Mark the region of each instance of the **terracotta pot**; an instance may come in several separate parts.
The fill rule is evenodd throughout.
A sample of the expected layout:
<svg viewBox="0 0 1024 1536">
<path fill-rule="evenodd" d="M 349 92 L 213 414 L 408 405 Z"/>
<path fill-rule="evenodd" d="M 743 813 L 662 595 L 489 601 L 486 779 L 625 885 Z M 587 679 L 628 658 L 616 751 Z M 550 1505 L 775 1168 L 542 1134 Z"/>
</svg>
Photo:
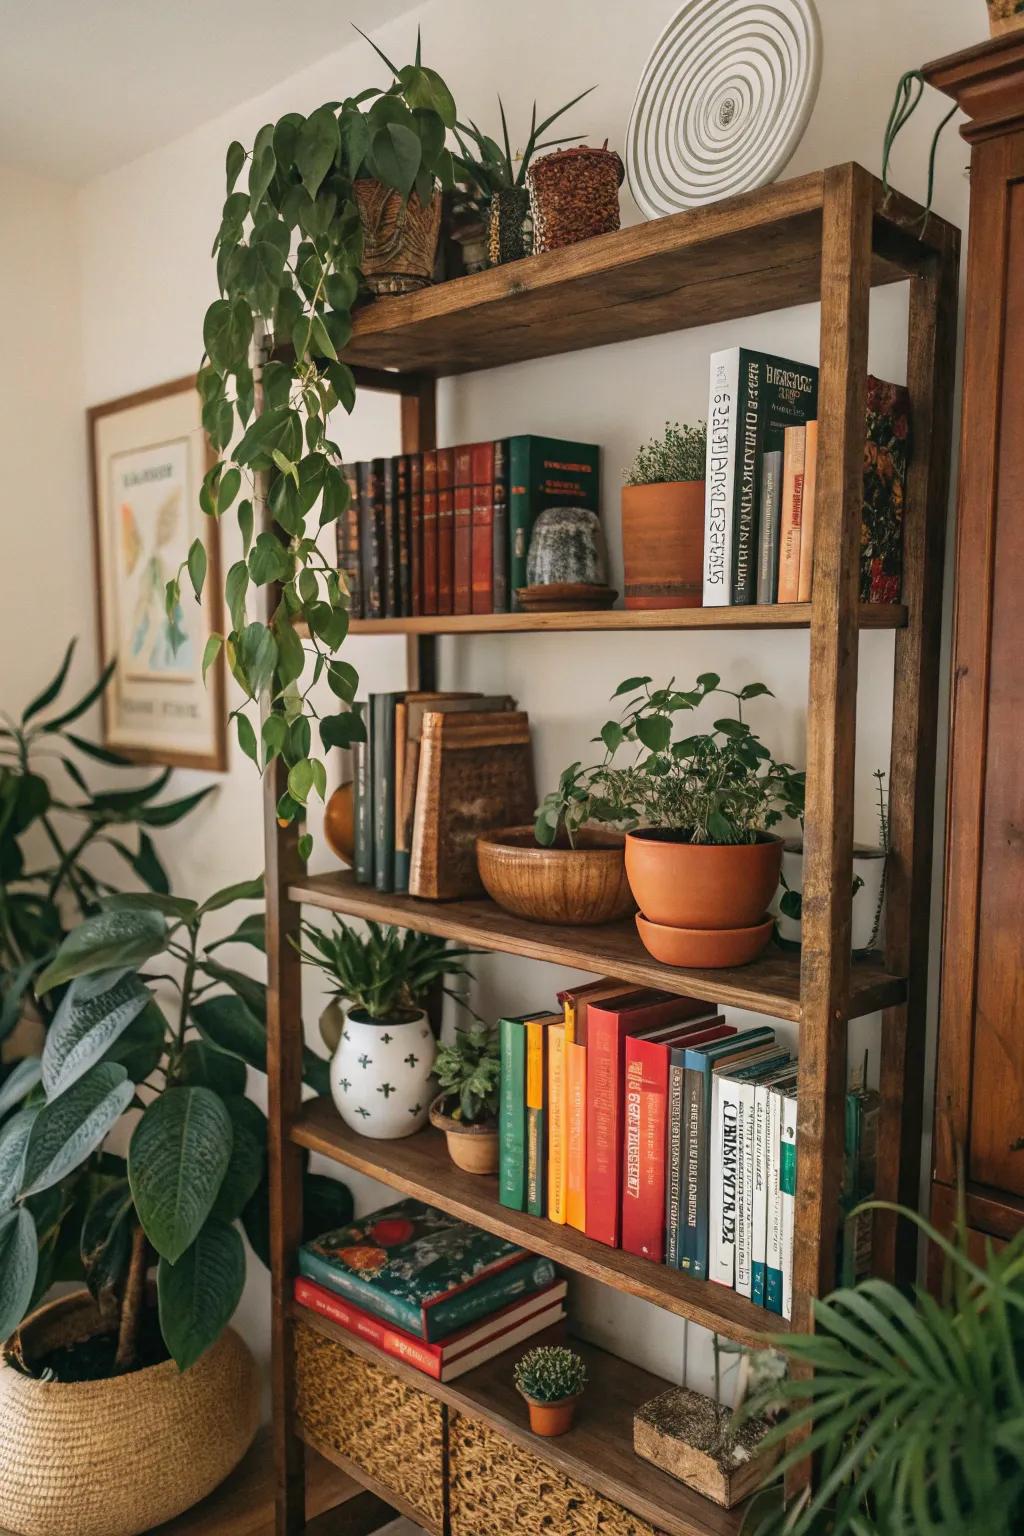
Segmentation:
<svg viewBox="0 0 1024 1536">
<path fill-rule="evenodd" d="M 476 839 L 478 870 L 487 893 L 502 909 L 529 920 L 553 924 L 594 925 L 614 922 L 630 915 L 636 906 L 626 877 L 623 836 L 609 830 L 582 828 L 576 835 L 577 848 L 538 846 L 531 826 L 498 831 Z"/>
<path fill-rule="evenodd" d="M 399 193 L 372 179 L 364 178 L 354 182 L 354 190 L 363 228 L 364 246 L 361 266 L 368 285 L 375 294 L 401 294 L 426 286 L 431 282 L 438 245 L 442 207 L 440 193 L 436 191 L 428 207 L 424 208 L 415 191 L 406 203 Z"/>
<path fill-rule="evenodd" d="M 625 864 L 628 880 L 643 916 L 654 924 L 687 929 L 746 929 L 763 921 L 778 884 L 783 840 L 763 832 L 753 844 L 723 845 L 699 845 L 678 840 L 680 834 L 660 829 L 648 829 L 626 834 Z"/>
<path fill-rule="evenodd" d="M 29 1536 L 134 1536 L 180 1515 L 206 1496 L 230 1474 L 252 1444 L 259 1421 L 260 1376 L 250 1350 L 229 1328 L 189 1370 L 181 1374 L 173 1360 L 110 1379 L 77 1383 L 45 1382 L 23 1374 L 4 1359 L 0 1364 L 0 1517 L 6 1530 Z M 101 1326 L 93 1298 L 81 1291 L 33 1313 L 16 1335 L 27 1358 L 34 1359 L 57 1347 L 94 1336 Z"/>
<path fill-rule="evenodd" d="M 760 954 L 770 940 L 775 921 L 770 915 L 760 923 L 744 928 L 697 929 L 665 926 L 650 922 L 638 913 L 636 925 L 644 946 L 653 957 L 664 964 L 677 967 L 710 969 L 729 968 L 750 963 Z"/>
<path fill-rule="evenodd" d="M 993 37 L 1024 28 L 1024 0 L 988 0 L 988 5 L 990 32 Z"/>
<path fill-rule="evenodd" d="M 496 1120 L 474 1125 L 465 1125 L 446 1114 L 444 1107 L 449 1095 L 440 1094 L 430 1106 L 430 1123 L 445 1133 L 449 1155 L 458 1168 L 472 1174 L 492 1174 L 498 1170 L 498 1128 Z"/>
<path fill-rule="evenodd" d="M 555 1437 L 563 1435 L 571 1429 L 577 1405 L 582 1393 L 554 1402 L 541 1402 L 522 1393 L 528 1406 L 531 1431 L 538 1436 Z"/>
<path fill-rule="evenodd" d="M 353 786 L 350 782 L 337 787 L 328 799 L 325 809 L 323 827 L 325 839 L 334 854 L 342 862 L 352 866 L 354 858 L 354 799 Z"/>
<path fill-rule="evenodd" d="M 624 486 L 622 492 L 622 535 L 625 576 L 625 608 L 630 609 L 672 609 L 698 607 L 702 605 L 705 503 L 705 481 Z"/>
</svg>

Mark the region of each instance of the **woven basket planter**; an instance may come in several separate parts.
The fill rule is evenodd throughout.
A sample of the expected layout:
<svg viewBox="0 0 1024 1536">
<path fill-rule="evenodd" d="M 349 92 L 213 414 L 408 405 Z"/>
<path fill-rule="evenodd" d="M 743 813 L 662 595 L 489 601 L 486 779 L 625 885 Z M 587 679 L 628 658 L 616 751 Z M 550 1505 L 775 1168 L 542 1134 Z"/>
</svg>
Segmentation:
<svg viewBox="0 0 1024 1536">
<path fill-rule="evenodd" d="M 624 177 L 623 163 L 616 153 L 607 148 L 576 147 L 555 151 L 533 162 L 527 174 L 534 230 L 534 253 L 545 252 L 574 244 L 599 234 L 619 229 L 620 224 L 619 189 Z"/>
<path fill-rule="evenodd" d="M 0 1523 L 20 1536 L 138 1536 L 190 1509 L 223 1481 L 248 1451 L 259 1423 L 259 1376 L 253 1356 L 237 1334 L 228 1329 L 196 1364 L 182 1375 L 172 1361 L 108 1380 L 68 1384 L 40 1382 L 0 1362 Z M 21 1335 L 30 1356 L 91 1336 L 99 1323 L 95 1306 L 88 1293 L 75 1293 L 40 1310 L 22 1326 Z"/>
</svg>

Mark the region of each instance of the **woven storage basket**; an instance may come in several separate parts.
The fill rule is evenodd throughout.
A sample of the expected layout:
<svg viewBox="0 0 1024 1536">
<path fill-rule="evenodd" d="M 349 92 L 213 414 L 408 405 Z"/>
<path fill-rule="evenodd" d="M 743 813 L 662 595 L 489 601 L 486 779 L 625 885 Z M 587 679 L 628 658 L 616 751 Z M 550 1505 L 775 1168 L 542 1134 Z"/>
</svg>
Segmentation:
<svg viewBox="0 0 1024 1536">
<path fill-rule="evenodd" d="M 533 162 L 527 173 L 534 232 L 533 252 L 541 253 L 571 245 L 599 234 L 616 230 L 620 227 L 619 188 L 624 176 L 624 167 L 618 154 L 605 148 L 577 146 L 564 150 L 557 150 Z"/>
<path fill-rule="evenodd" d="M 486 1425 L 454 1412 L 450 1416 L 449 1443 L 450 1536 L 510 1536 L 511 1532 L 531 1536 L 596 1536 L 661 1536 L 652 1526 L 510 1442 Z"/>
<path fill-rule="evenodd" d="M 109 1380 L 69 1384 L 40 1382 L 4 1363 L 0 1364 L 0 1526 L 23 1536 L 136 1536 L 178 1515 L 208 1495 L 234 1468 L 251 1445 L 259 1422 L 259 1377 L 253 1357 L 238 1335 L 230 1329 L 183 1375 L 172 1361 Z M 88 1293 L 77 1293 L 41 1309 L 20 1331 L 30 1356 L 95 1334 L 99 1317 Z"/>
<path fill-rule="evenodd" d="M 445 1523 L 444 1453 L 445 1439 L 445 1407 L 435 1399 L 406 1384 L 387 1369 L 354 1354 L 310 1326 L 298 1322 L 295 1333 L 298 1420 L 316 1442 L 333 1449 L 380 1484 L 396 1491 L 431 1530 L 442 1531 Z"/>
</svg>

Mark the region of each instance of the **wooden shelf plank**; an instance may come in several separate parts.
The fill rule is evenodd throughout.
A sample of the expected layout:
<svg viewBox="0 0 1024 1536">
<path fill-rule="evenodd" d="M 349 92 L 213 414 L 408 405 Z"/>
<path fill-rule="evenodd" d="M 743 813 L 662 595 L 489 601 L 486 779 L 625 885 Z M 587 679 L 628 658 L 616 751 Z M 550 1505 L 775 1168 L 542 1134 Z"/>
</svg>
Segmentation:
<svg viewBox="0 0 1024 1536">
<path fill-rule="evenodd" d="M 290 1133 L 294 1142 L 472 1224 L 546 1256 L 558 1264 L 744 1342 L 752 1342 L 764 1332 L 784 1329 L 786 1324 L 731 1290 L 692 1278 L 676 1270 L 598 1243 L 575 1229 L 504 1207 L 498 1200 L 496 1177 L 467 1174 L 451 1163 L 443 1135 L 433 1127 L 401 1140 L 385 1141 L 360 1136 L 346 1127 L 329 1098 L 307 1100 Z"/>
<path fill-rule="evenodd" d="M 636 1455 L 632 1448 L 634 1409 L 666 1389 L 670 1383 L 599 1348 L 574 1339 L 573 1346 L 586 1360 L 589 1382 L 571 1432 L 554 1440 L 535 1437 L 529 1430 L 526 1406 L 511 1381 L 514 1362 L 538 1342 L 555 1342 L 565 1335 L 556 1328 L 508 1351 L 452 1383 L 440 1383 L 387 1356 L 318 1315 L 292 1303 L 292 1317 L 328 1337 L 466 1415 L 490 1424 L 503 1436 L 572 1479 L 597 1491 L 671 1536 L 738 1536 L 746 1511 L 746 1505 L 725 1511 Z M 332 1453 L 317 1440 L 322 1455 Z M 361 1475 L 345 1462 L 352 1475 Z"/>
<path fill-rule="evenodd" d="M 586 612 L 424 616 L 351 620 L 351 634 L 462 635 L 499 633 L 637 631 L 780 629 L 809 629 L 811 603 L 663 610 L 613 610 Z M 860 629 L 896 629 L 906 627 L 907 609 L 901 605 L 864 604 L 860 611 Z"/>
<path fill-rule="evenodd" d="M 386 894 L 356 883 L 350 871 L 308 877 L 288 888 L 292 900 L 324 909 L 399 925 L 464 942 L 483 949 L 514 954 L 733 1006 L 795 1022 L 801 1017 L 799 956 L 771 947 L 753 963 L 733 970 L 683 970 L 660 964 L 645 952 L 632 921 L 597 928 L 542 925 L 512 916 L 485 899 L 439 902 L 426 901 L 401 894 Z M 900 1003 L 905 995 L 905 981 L 887 973 L 876 959 L 856 960 L 851 967 L 850 1018 Z"/>
</svg>

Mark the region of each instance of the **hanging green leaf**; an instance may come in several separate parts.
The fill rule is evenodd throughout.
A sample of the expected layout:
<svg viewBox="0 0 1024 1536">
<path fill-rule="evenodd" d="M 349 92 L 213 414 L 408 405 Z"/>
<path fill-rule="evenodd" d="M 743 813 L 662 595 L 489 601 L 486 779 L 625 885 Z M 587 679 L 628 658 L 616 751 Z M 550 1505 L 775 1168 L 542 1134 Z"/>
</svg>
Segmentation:
<svg viewBox="0 0 1024 1536">
<path fill-rule="evenodd" d="M 133 971 L 119 970 L 90 978 L 93 985 L 84 988 L 81 979 L 72 982 L 61 1001 L 45 1039 L 42 1061 L 42 1078 L 48 1099 L 56 1098 L 105 1057 L 109 1048 L 124 1032 L 150 1001 L 151 994 Z"/>
<path fill-rule="evenodd" d="M 24 1205 L 0 1217 L 0 1338 L 7 1339 L 21 1323 L 32 1301 L 38 1265 L 37 1235 L 32 1216 Z"/>
<path fill-rule="evenodd" d="M 212 1209 L 230 1160 L 233 1132 L 232 1122 L 219 1097 L 207 1087 L 171 1087 L 148 1106 L 135 1128 L 129 1148 L 128 1172 L 136 1208 L 150 1243 L 173 1266 L 194 1241 Z"/>
<path fill-rule="evenodd" d="M 161 1256 L 157 1280 L 160 1326 L 167 1347 L 181 1371 L 189 1369 L 217 1339 L 235 1312 L 243 1290 L 245 1277 L 245 1257 L 241 1238 L 231 1225 L 211 1218 L 175 1263 Z"/>
<path fill-rule="evenodd" d="M 102 912 L 84 920 L 62 943 L 55 958 L 38 979 L 36 989 L 41 996 L 57 985 L 82 975 L 88 975 L 117 966 L 134 966 L 142 963 L 163 948 L 166 936 L 166 925 L 162 914 L 152 910 Z"/>
<path fill-rule="evenodd" d="M 50 1188 L 79 1166 L 103 1141 L 132 1100 L 134 1088 L 122 1066 L 112 1062 L 104 1062 L 92 1068 L 71 1087 L 43 1107 L 33 1125 L 26 1154 L 23 1193 L 27 1196 Z"/>
</svg>

